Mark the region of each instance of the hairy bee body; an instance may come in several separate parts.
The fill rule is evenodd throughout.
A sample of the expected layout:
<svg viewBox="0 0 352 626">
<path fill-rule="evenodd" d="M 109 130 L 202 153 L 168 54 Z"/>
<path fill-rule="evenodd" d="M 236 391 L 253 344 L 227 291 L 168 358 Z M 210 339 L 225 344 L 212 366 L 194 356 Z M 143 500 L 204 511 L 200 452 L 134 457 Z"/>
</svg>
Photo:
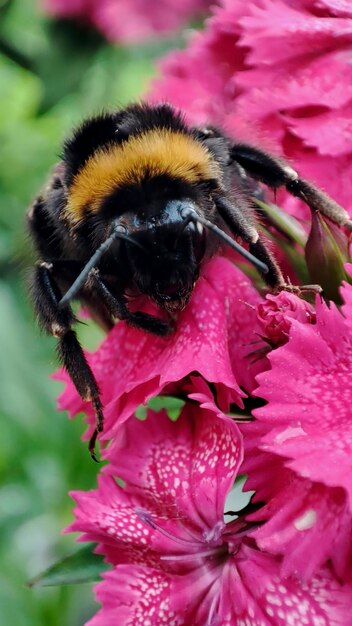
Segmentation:
<svg viewBox="0 0 352 626">
<path fill-rule="evenodd" d="M 103 427 L 103 413 L 98 387 L 73 329 L 75 321 L 69 302 L 74 296 L 88 305 L 96 319 L 108 329 L 118 318 L 149 332 L 166 335 L 174 329 L 174 313 L 186 306 L 204 263 L 216 253 L 223 240 L 235 247 L 235 239 L 240 239 L 247 247 L 241 252 L 257 264 L 267 284 L 278 290 L 285 285 L 280 269 L 258 233 L 252 196 L 258 191 L 257 180 L 273 188 L 284 186 L 291 193 L 301 198 L 314 210 L 320 210 L 338 224 L 350 224 L 346 212 L 321 191 L 302 179 L 284 162 L 258 148 L 231 141 L 223 132 L 215 128 L 193 128 L 187 125 L 182 115 L 167 104 L 156 105 L 132 105 L 122 110 L 98 116 L 83 123 L 64 144 L 61 162 L 54 168 L 48 187 L 37 198 L 28 212 L 28 224 L 39 258 L 33 274 L 32 285 L 33 299 L 39 322 L 45 331 L 57 337 L 59 356 L 82 398 L 93 402 L 97 416 L 97 429 L 90 443 L 92 455 L 97 434 Z M 138 294 L 149 296 L 165 313 L 163 318 L 129 310 L 129 297 Z"/>
</svg>

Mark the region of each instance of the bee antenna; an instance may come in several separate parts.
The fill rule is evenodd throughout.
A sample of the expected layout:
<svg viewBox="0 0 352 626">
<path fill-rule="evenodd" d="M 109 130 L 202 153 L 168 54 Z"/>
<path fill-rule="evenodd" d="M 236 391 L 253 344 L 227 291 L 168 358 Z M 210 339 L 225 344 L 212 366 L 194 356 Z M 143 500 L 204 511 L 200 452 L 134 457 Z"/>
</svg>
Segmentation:
<svg viewBox="0 0 352 626">
<path fill-rule="evenodd" d="M 200 226 L 204 226 L 213 232 L 227 243 L 231 247 L 245 258 L 257 268 L 260 272 L 265 274 L 269 272 L 268 266 L 240 245 L 225 232 L 210 221 L 198 215 L 194 209 L 188 208 L 182 210 L 182 215 L 187 223 L 194 222 L 199 230 Z"/>
<path fill-rule="evenodd" d="M 138 242 L 126 234 L 126 229 L 120 225 L 116 225 L 114 229 L 107 239 L 103 241 L 101 245 L 99 246 L 66 293 L 61 299 L 58 304 L 59 308 L 61 308 L 68 304 L 75 296 L 85 281 L 89 273 L 99 262 L 102 257 L 116 239 L 122 239 L 144 250 L 146 249 Z"/>
</svg>

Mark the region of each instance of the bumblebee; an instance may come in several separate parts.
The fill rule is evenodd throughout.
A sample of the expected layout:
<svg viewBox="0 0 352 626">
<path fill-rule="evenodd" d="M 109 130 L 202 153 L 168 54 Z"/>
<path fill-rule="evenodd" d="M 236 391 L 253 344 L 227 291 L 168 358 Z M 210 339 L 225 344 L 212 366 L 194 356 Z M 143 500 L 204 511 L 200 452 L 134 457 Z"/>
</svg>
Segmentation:
<svg viewBox="0 0 352 626">
<path fill-rule="evenodd" d="M 69 303 L 75 297 L 89 308 L 94 316 L 107 330 L 118 320 L 124 320 L 133 326 L 158 335 L 167 335 L 173 331 L 175 314 L 186 306 L 204 264 L 226 241 L 256 266 L 270 289 L 279 290 L 286 287 L 281 271 L 257 230 L 253 197 L 258 189 L 258 181 L 273 189 L 283 186 L 290 193 L 306 202 L 313 211 L 320 211 L 337 224 L 351 226 L 347 213 L 323 192 L 300 177 L 288 164 L 256 147 L 232 140 L 216 127 L 197 128 L 187 125 L 182 114 L 166 104 L 153 105 L 135 104 L 124 109 L 97 116 L 84 122 L 64 144 L 61 161 L 56 165 L 46 189 L 36 198 L 27 215 L 28 224 L 39 258 L 32 275 L 32 296 L 41 329 L 58 338 L 58 355 L 82 399 L 93 403 L 97 419 L 96 428 L 88 446 L 93 457 L 96 438 L 103 429 L 103 409 L 97 384 L 73 328 L 77 321 Z M 164 319 L 143 312 L 133 311 L 129 308 L 131 294 L 145 294 L 164 311 Z"/>
</svg>

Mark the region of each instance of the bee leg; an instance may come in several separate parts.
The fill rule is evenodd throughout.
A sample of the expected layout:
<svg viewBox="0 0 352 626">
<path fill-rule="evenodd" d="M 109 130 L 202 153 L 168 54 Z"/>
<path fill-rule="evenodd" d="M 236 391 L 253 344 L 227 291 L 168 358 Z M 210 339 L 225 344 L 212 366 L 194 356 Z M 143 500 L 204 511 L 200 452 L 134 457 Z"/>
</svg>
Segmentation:
<svg viewBox="0 0 352 626">
<path fill-rule="evenodd" d="M 89 278 L 86 284 L 86 289 L 88 285 L 91 292 L 100 297 L 104 304 L 111 312 L 115 317 L 121 320 L 125 320 L 128 324 L 160 336 L 166 336 L 170 334 L 175 330 L 172 321 L 164 321 L 144 312 L 132 312 L 128 309 L 123 295 L 117 294 L 112 294 L 109 288 L 101 278 L 98 271 L 95 267 L 89 274 Z"/>
<path fill-rule="evenodd" d="M 260 272 L 267 285 L 274 290 L 280 290 L 285 288 L 286 284 L 280 269 L 269 249 L 260 237 L 255 227 L 245 219 L 245 211 L 242 212 L 236 207 L 226 198 L 218 197 L 215 201 L 219 213 L 232 232 L 234 236 L 240 236 L 245 242 L 249 243 L 249 249 L 251 253 L 268 267 L 268 273 Z"/>
<path fill-rule="evenodd" d="M 99 388 L 94 376 L 75 333 L 72 329 L 73 324 L 77 321 L 69 305 L 59 308 L 58 304 L 62 295 L 53 275 L 53 263 L 40 262 L 35 268 L 32 280 L 32 296 L 39 323 L 43 330 L 50 335 L 57 337 L 58 341 L 57 352 L 61 363 L 67 371 L 83 401 L 91 401 L 94 407 L 97 421 L 96 428 L 89 442 L 89 450 L 92 457 L 96 461 L 94 452 L 95 444 L 98 434 L 103 431 L 103 425 L 104 417 Z"/>
<path fill-rule="evenodd" d="M 269 270 L 266 274 L 260 272 L 264 280 L 273 292 L 279 293 L 281 291 L 285 290 L 298 295 L 309 292 L 319 294 L 323 291 L 321 286 L 316 284 L 310 285 L 297 286 L 285 281 L 280 269 L 274 257 L 262 239 L 258 239 L 254 244 L 250 244 L 249 247 L 251 253 L 266 264 Z"/>
<path fill-rule="evenodd" d="M 245 144 L 239 144 L 233 146 L 231 150 L 231 159 L 239 164 L 254 178 L 274 189 L 284 186 L 290 194 L 301 199 L 309 206 L 312 211 L 319 211 L 325 216 L 338 225 L 346 227 L 352 231 L 352 222 L 347 212 L 337 203 L 321 190 L 311 183 L 299 177 L 298 173 L 290 166 L 286 163 L 278 158 L 259 149 Z"/>
<path fill-rule="evenodd" d="M 272 290 L 277 291 L 285 289 L 287 285 L 285 281 L 279 266 L 276 262 L 275 258 L 261 238 L 260 238 L 254 243 L 249 243 L 249 250 L 254 256 L 266 264 L 269 270 L 266 274 L 262 273 L 261 274 L 265 282 Z"/>
<path fill-rule="evenodd" d="M 251 223 L 249 217 L 252 211 L 243 200 L 242 206 L 236 207 L 230 200 L 224 196 L 218 196 L 214 198 L 216 208 L 224 221 L 230 229 L 233 234 L 238 236 L 247 243 L 254 243 L 258 240 L 259 236 L 258 232 L 254 224 Z"/>
</svg>

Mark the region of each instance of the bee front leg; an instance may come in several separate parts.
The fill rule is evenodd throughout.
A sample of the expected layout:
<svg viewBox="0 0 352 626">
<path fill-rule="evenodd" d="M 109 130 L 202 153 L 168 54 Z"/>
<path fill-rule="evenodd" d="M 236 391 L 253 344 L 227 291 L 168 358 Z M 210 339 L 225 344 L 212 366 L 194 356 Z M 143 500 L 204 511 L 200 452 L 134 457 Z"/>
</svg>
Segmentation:
<svg viewBox="0 0 352 626">
<path fill-rule="evenodd" d="M 54 264 L 43 261 L 36 266 L 33 275 L 31 292 L 39 324 L 47 334 L 54 336 L 58 339 L 57 351 L 60 361 L 72 380 L 82 400 L 92 402 L 94 407 L 97 421 L 95 430 L 89 442 L 89 450 L 93 459 L 97 460 L 94 453 L 95 445 L 98 434 L 103 431 L 104 417 L 99 388 L 97 383 L 72 326 L 77 321 L 69 305 L 60 308 L 58 304 L 62 296 L 53 274 Z"/>
<path fill-rule="evenodd" d="M 95 297 L 98 295 L 104 303 L 105 307 L 109 309 L 113 316 L 121 320 L 124 320 L 131 325 L 157 335 L 164 336 L 171 334 L 174 330 L 174 325 L 172 320 L 168 321 L 164 321 L 144 312 L 131 312 L 127 307 L 124 296 L 121 294 L 112 293 L 107 285 L 100 276 L 99 271 L 95 267 L 90 273 L 87 281 L 85 285 L 85 289 L 90 291 Z"/>
</svg>

